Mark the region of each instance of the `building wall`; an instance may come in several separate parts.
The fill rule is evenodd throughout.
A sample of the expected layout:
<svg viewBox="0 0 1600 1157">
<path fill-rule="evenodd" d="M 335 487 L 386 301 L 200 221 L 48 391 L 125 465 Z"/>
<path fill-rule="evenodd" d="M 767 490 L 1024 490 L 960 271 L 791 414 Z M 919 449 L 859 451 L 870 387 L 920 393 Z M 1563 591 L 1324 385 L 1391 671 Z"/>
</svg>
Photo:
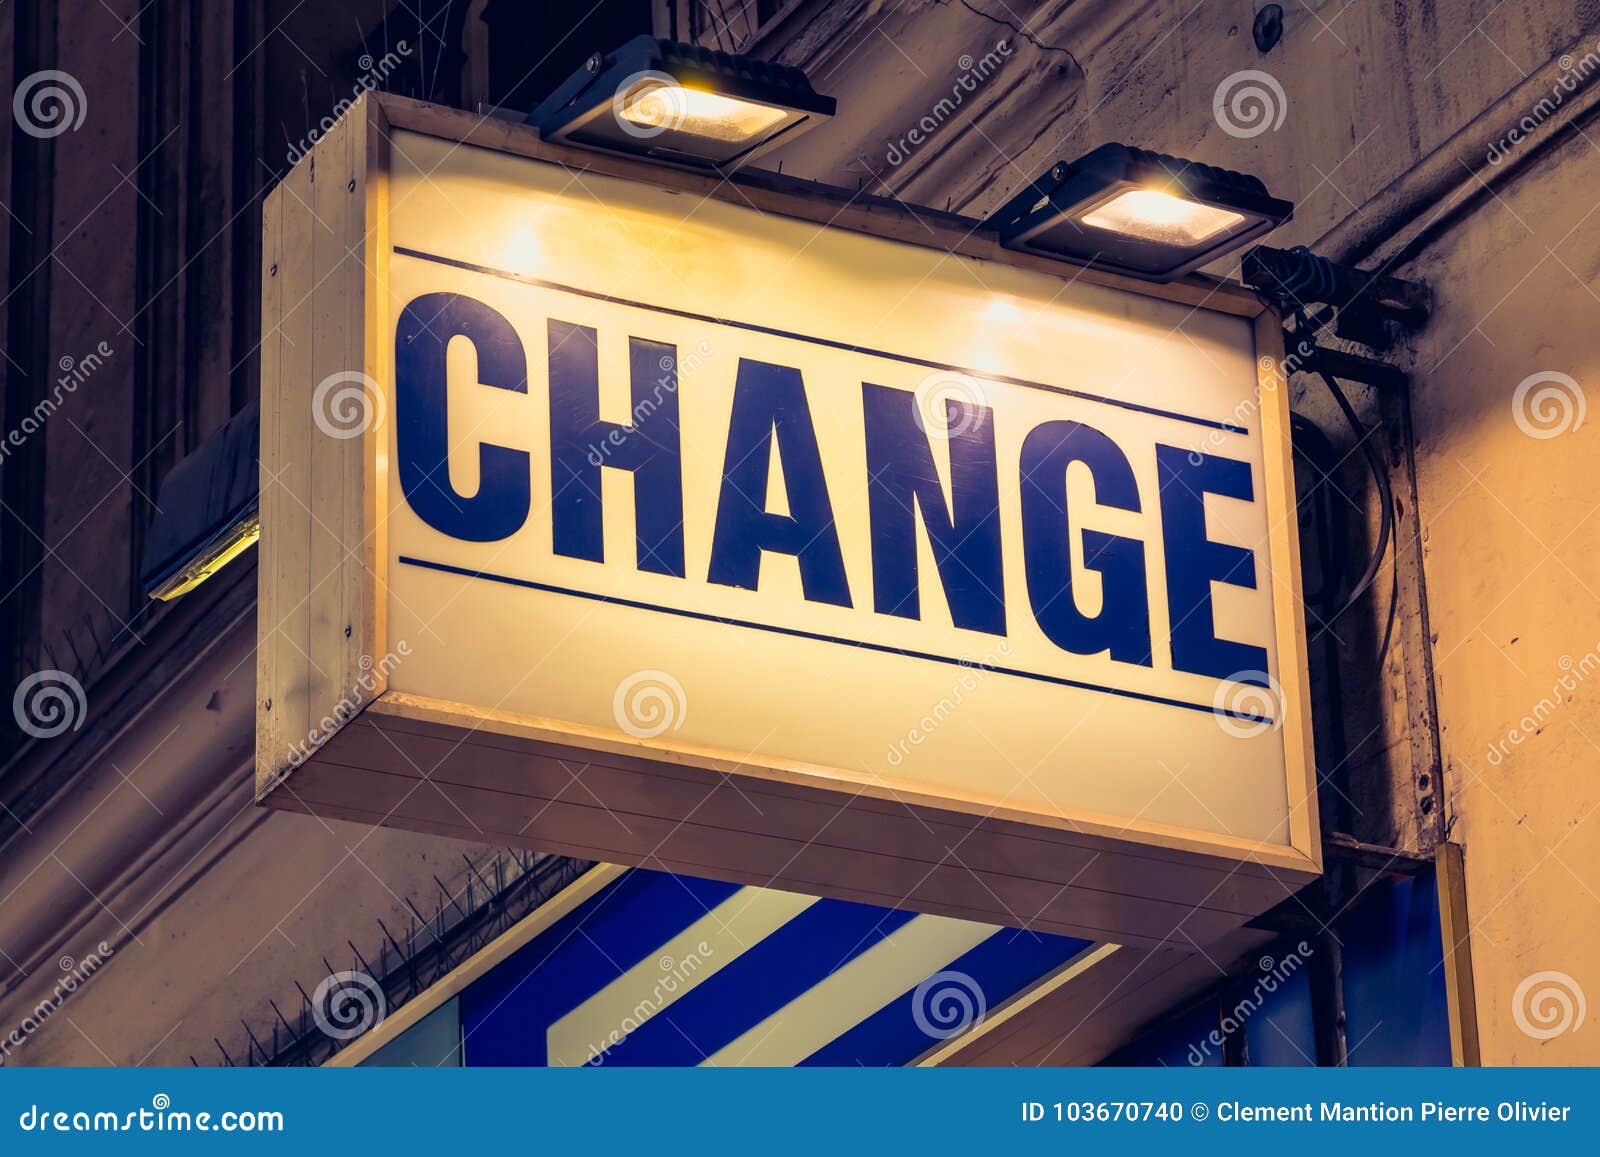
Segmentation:
<svg viewBox="0 0 1600 1157">
<path fill-rule="evenodd" d="M 1360 838 L 1422 851 L 1445 832 L 1463 844 L 1484 1063 L 1593 1063 L 1600 1058 L 1596 1002 L 1581 1034 L 1560 1003 L 1600 993 L 1600 790 L 1591 771 L 1600 732 L 1600 697 L 1593 688 L 1600 623 L 1594 567 L 1596 489 L 1584 480 L 1595 427 L 1513 399 L 1529 375 L 1559 371 L 1578 385 L 1553 384 L 1579 412 L 1600 375 L 1591 335 L 1597 304 L 1593 189 L 1600 160 L 1588 114 L 1600 65 L 1600 4 L 1544 2 L 1376 3 L 1308 0 L 1283 6 L 1283 39 L 1265 53 L 1253 41 L 1254 1 L 964 5 L 931 2 L 800 4 L 751 47 L 808 69 L 818 88 L 840 99 L 841 116 L 784 152 L 785 170 L 982 215 L 1049 164 L 1114 139 L 1256 174 L 1298 206 L 1295 221 L 1271 238 L 1430 283 L 1437 309 L 1428 326 L 1394 354 L 1413 371 L 1414 447 L 1396 461 L 1401 599 L 1397 636 L 1379 679 L 1372 676 L 1391 574 L 1386 569 L 1365 606 L 1326 632 L 1345 677 L 1338 699 L 1318 680 L 1319 765 L 1326 776 L 1346 749 L 1350 820 Z M 1296 377 L 1295 405 L 1353 450 L 1318 382 Z M 1217 111 L 1216 100 L 1244 83 L 1265 95 L 1271 126 Z M 1405 409 L 1353 386 L 1363 417 L 1396 426 Z M 1526 116 L 1532 135 L 1496 164 L 1490 152 Z M 1444 824 L 1427 813 L 1439 762 L 1445 779 Z M 1342 482 L 1362 493 L 1360 455 L 1350 453 Z M 907 132 L 929 117 L 926 143 L 907 148 Z M 1003 62 L 988 71 L 978 65 L 1004 40 Z M 1415 498 L 1402 485 L 1414 467 Z"/>
<path fill-rule="evenodd" d="M 1559 371 L 1590 392 L 1600 380 L 1600 354 L 1594 343 L 1600 251 L 1592 221 L 1600 158 L 1584 130 L 1574 131 L 1421 256 L 1413 270 L 1440 288 L 1440 319 L 1416 342 L 1418 471 L 1427 520 L 1426 554 L 1442 737 L 1455 837 L 1464 843 L 1485 1060 L 1509 1064 L 1597 1062 L 1600 1050 L 1592 1032 L 1600 1013 L 1591 1007 L 1584 1034 L 1538 1039 L 1518 1025 L 1517 1012 L 1540 1034 L 1564 1020 L 1558 993 L 1600 993 L 1600 785 L 1595 773 L 1600 735 L 1600 587 L 1593 564 L 1600 547 L 1599 494 L 1585 475 L 1600 448 L 1595 427 L 1555 408 L 1542 423 L 1532 404 L 1515 404 L 1513 391 L 1531 375 Z M 1581 408 L 1582 397 L 1558 383 L 1550 387 Z M 1551 994 L 1542 1010 L 1535 993 Z"/>
<path fill-rule="evenodd" d="M 0 75 L 8 95 L 41 70 L 69 74 L 77 128 L 39 137 L 11 118 L 0 154 L 0 324 L 5 326 L 0 438 L 21 426 L 64 375 L 74 380 L 51 414 L 0 462 L 0 650 L 5 666 L 0 755 L 0 1036 L 27 1025 L 24 1045 L 5 1049 L 5 1064 L 223 1063 L 222 1047 L 242 1063 L 249 1031 L 269 1039 L 275 999 L 291 1019 L 320 977 L 381 949 L 380 919 L 402 939 L 415 906 L 431 917 L 445 888 L 454 897 L 486 850 L 474 844 L 260 811 L 252 805 L 255 569 L 249 556 L 190 597 L 170 605 L 150 604 L 136 582 L 139 549 L 163 473 L 257 395 L 260 196 L 289 166 L 310 125 L 358 88 L 360 34 L 376 27 L 387 5 L 378 0 L 343 6 L 333 21 L 324 7 L 272 0 L 138 3 L 131 0 L 20 0 L 0 7 Z M 21 678 L 56 670 L 84 689 L 72 729 L 33 741 L 15 727 L 11 696 Z"/>
</svg>

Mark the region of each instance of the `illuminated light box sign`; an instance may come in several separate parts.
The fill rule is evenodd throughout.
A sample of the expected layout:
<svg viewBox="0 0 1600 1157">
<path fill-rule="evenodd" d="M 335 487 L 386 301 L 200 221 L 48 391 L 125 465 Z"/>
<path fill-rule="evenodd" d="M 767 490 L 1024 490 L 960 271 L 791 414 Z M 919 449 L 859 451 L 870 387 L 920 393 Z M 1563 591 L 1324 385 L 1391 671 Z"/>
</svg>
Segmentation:
<svg viewBox="0 0 1600 1157">
<path fill-rule="evenodd" d="M 541 143 L 528 129 L 391 98 L 367 98 L 268 199 L 265 225 L 259 795 L 271 806 L 1121 943 L 1205 943 L 1280 900 L 1318 873 L 1287 421 L 1275 318 L 1242 291 L 1196 280 L 1155 290 L 1002 250 L 953 218 L 870 204 L 754 173 L 730 183 Z"/>
</svg>

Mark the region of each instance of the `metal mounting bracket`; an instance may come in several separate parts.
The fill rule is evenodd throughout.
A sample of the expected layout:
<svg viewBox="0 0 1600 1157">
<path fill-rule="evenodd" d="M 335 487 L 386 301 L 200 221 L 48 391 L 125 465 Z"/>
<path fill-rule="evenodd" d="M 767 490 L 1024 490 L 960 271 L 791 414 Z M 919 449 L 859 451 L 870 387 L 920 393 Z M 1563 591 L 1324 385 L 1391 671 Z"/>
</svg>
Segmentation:
<svg viewBox="0 0 1600 1157">
<path fill-rule="evenodd" d="M 1240 276 L 1249 287 L 1276 300 L 1285 312 L 1302 311 L 1319 304 L 1332 307 L 1336 334 L 1379 351 L 1391 349 L 1400 335 L 1421 327 L 1431 312 L 1431 294 L 1426 284 L 1363 270 L 1323 258 L 1303 246 L 1285 250 L 1260 245 L 1244 254 Z"/>
</svg>

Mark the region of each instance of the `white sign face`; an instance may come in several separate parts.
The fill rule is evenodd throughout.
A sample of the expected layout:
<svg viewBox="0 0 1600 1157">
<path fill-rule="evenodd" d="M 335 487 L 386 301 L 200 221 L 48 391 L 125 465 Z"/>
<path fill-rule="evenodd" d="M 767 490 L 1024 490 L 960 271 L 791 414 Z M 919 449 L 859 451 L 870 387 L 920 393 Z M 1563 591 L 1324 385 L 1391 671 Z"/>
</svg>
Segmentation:
<svg viewBox="0 0 1600 1157">
<path fill-rule="evenodd" d="M 1280 649 L 1299 610 L 1274 604 L 1286 507 L 1280 399 L 1264 415 L 1250 320 L 757 211 L 396 130 L 392 143 L 385 341 L 388 639 L 409 645 L 389 689 L 767 766 L 783 766 L 1028 813 L 1141 823 L 1280 845 L 1290 844 L 1285 715 Z"/>
</svg>

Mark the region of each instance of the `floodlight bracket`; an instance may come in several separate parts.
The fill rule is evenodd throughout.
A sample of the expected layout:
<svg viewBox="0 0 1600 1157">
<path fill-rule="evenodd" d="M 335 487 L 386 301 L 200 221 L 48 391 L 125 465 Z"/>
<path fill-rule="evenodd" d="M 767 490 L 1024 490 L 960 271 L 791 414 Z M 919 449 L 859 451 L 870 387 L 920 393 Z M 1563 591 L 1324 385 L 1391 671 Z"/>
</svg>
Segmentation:
<svg viewBox="0 0 1600 1157">
<path fill-rule="evenodd" d="M 1259 245 L 1245 253 L 1241 263 L 1241 277 L 1245 284 L 1276 301 L 1284 313 L 1304 312 L 1314 305 L 1325 305 L 1333 309 L 1336 334 L 1379 351 L 1390 349 L 1402 334 L 1421 328 L 1431 312 L 1431 292 L 1425 283 L 1398 278 L 1335 262 L 1302 246 L 1287 250 Z"/>
</svg>

